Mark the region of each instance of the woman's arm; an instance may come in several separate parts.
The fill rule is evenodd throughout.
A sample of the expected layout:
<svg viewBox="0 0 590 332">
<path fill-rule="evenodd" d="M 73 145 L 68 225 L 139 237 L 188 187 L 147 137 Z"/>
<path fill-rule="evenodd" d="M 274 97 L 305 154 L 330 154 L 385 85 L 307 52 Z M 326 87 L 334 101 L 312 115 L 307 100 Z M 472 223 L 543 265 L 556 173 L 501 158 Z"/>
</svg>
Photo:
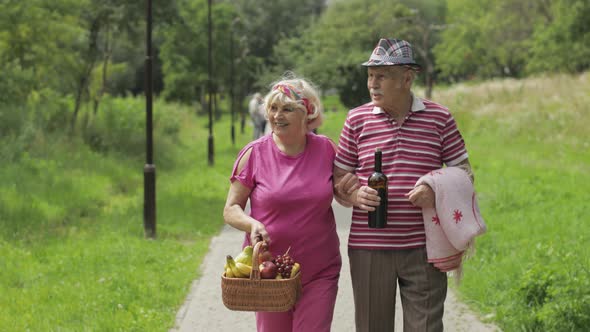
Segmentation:
<svg viewBox="0 0 590 332">
<path fill-rule="evenodd" d="M 266 242 L 270 243 L 270 239 L 263 224 L 245 213 L 245 206 L 250 196 L 251 190 L 239 181 L 236 180 L 231 183 L 227 197 L 223 213 L 224 221 L 227 224 L 237 229 L 241 230 L 250 234 L 251 243 L 256 243 L 259 234 Z M 236 172 L 240 173 L 249 159 L 251 150 L 247 150 L 243 155 L 238 165 Z"/>
<path fill-rule="evenodd" d="M 379 206 L 380 199 L 376 190 L 366 186 L 360 186 L 358 179 L 356 175 L 338 167 L 334 166 L 333 170 L 334 194 L 340 204 L 347 207 L 356 206 L 367 211 L 374 211 L 376 206 Z"/>
<path fill-rule="evenodd" d="M 341 205 L 345 207 L 352 207 L 354 202 L 350 199 L 350 195 L 359 187 L 358 178 L 353 174 L 346 171 L 336 166 L 333 166 L 333 175 L 332 179 L 333 183 L 333 189 L 334 199 Z M 335 152 L 337 152 L 337 146 L 330 138 L 330 142 Z"/>
</svg>

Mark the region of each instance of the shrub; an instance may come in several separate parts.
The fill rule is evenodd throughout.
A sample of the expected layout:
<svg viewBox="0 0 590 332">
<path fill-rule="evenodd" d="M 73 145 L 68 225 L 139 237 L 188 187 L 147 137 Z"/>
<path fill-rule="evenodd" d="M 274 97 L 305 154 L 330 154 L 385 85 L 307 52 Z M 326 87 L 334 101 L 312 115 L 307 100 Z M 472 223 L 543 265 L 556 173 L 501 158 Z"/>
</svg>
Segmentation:
<svg viewBox="0 0 590 332">
<path fill-rule="evenodd" d="M 101 106 L 91 123 L 86 129 L 83 134 L 83 138 L 88 145 L 95 150 L 100 152 L 117 151 L 125 152 L 131 155 L 139 155 L 143 150 L 145 142 L 145 138 L 144 119 L 145 115 L 144 106 L 140 104 L 138 99 L 126 98 L 127 99 L 105 97 L 102 102 Z"/>
<path fill-rule="evenodd" d="M 539 245 L 536 253 L 540 258 L 526 270 L 515 293 L 516 302 L 509 312 L 504 313 L 512 325 L 516 326 L 525 331 L 541 331 L 545 332 L 558 331 L 586 331 L 590 323 L 590 274 L 588 262 L 579 261 L 580 257 L 570 252 L 557 252 L 549 245 Z"/>
<path fill-rule="evenodd" d="M 22 69 L 17 60 L 6 63 L 0 63 L 0 71 L 3 75 L 0 75 L 0 100 L 0 105 L 14 105 L 23 103 L 26 99 L 29 93 L 33 88 L 35 84 L 33 69 Z"/>
<path fill-rule="evenodd" d="M 95 151 L 106 152 L 113 151 L 132 156 L 143 156 L 146 142 L 146 114 L 144 98 L 134 98 L 130 97 L 124 98 L 105 97 L 97 114 L 92 120 L 82 134 L 85 142 Z M 180 119 L 174 108 L 164 106 L 156 102 L 153 108 L 153 129 L 154 141 L 158 140 L 158 145 L 165 145 L 177 141 L 177 137 L 180 130 Z"/>
</svg>

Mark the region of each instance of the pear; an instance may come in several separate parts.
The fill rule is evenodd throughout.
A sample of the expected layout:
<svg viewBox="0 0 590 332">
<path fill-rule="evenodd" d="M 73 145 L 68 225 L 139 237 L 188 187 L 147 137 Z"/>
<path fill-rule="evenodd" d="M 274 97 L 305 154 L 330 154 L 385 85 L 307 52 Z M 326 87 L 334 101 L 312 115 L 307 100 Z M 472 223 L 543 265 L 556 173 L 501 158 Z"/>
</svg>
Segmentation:
<svg viewBox="0 0 590 332">
<path fill-rule="evenodd" d="M 252 246 L 247 246 L 235 257 L 235 261 L 249 266 L 252 266 L 252 262 L 253 248 Z"/>
</svg>

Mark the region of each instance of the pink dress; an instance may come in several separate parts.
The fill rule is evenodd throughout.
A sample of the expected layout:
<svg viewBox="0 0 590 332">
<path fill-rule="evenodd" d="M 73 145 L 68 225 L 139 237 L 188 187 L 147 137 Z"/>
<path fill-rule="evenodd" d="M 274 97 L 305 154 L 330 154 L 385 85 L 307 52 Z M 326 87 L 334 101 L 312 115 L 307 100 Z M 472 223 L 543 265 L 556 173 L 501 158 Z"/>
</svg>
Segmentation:
<svg viewBox="0 0 590 332">
<path fill-rule="evenodd" d="M 240 153 L 234 166 L 231 181 L 237 180 L 252 190 L 250 196 L 251 216 L 264 224 L 271 238 L 270 249 L 274 255 L 285 253 L 290 246 L 290 256 L 301 264 L 303 292 L 301 298 L 292 311 L 285 313 L 257 313 L 258 331 L 329 331 L 334 307 L 341 262 L 339 243 L 333 211 L 331 205 L 333 197 L 332 170 L 335 151 L 328 137 L 309 133 L 305 150 L 297 156 L 288 156 L 279 150 L 270 134 L 248 144 Z M 237 166 L 242 156 L 251 147 L 250 157 L 242 172 L 236 174 Z M 245 235 L 245 243 L 249 244 L 249 234 Z"/>
</svg>

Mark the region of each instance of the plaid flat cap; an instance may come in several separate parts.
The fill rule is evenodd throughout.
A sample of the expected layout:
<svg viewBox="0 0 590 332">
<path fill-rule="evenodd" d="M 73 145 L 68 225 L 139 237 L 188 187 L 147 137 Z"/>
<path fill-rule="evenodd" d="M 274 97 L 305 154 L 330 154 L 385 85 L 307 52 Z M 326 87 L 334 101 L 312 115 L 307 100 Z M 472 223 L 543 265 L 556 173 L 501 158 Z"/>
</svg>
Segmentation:
<svg viewBox="0 0 590 332">
<path fill-rule="evenodd" d="M 413 57 L 413 52 L 411 44 L 405 40 L 397 39 L 389 39 L 381 38 L 371 54 L 370 59 L 362 64 L 364 66 L 386 66 L 405 65 L 415 67 L 420 70 L 420 65 L 416 63 Z"/>
</svg>

